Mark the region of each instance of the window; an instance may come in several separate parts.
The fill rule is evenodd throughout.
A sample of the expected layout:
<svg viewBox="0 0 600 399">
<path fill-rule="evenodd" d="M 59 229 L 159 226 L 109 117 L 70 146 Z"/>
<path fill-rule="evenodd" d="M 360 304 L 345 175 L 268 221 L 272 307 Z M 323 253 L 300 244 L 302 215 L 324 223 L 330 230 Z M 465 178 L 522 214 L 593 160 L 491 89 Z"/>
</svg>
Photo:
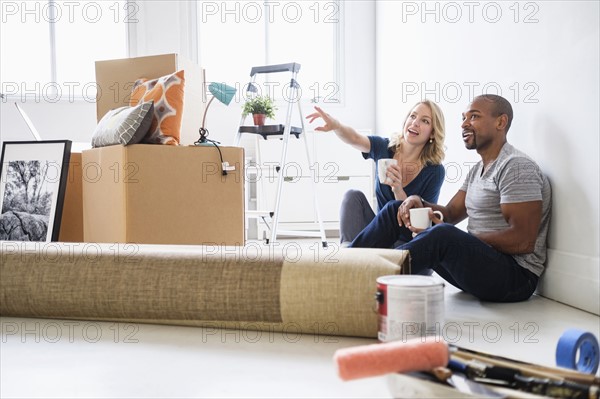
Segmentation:
<svg viewBox="0 0 600 399">
<path fill-rule="evenodd" d="M 98 1 L 84 1 L 51 0 L 47 1 L 1 1 L 2 22 L 0 34 L 1 46 L 0 54 L 1 92 L 8 95 L 18 96 L 22 101 L 27 100 L 54 102 L 65 100 L 83 99 L 91 102 L 95 101 L 96 92 L 95 81 L 95 61 L 105 59 L 122 58 L 127 56 L 127 22 L 134 22 L 137 5 L 122 0 Z"/>
<path fill-rule="evenodd" d="M 341 28 L 343 15 L 342 4 L 339 0 L 307 0 L 289 1 L 249 1 L 221 2 L 203 1 L 198 4 L 198 14 L 199 52 L 200 64 L 205 68 L 207 81 L 224 82 L 238 88 L 239 94 L 250 80 L 249 73 L 252 66 L 289 63 L 294 61 L 302 65 L 297 79 L 301 87 L 303 99 L 315 99 L 320 102 L 336 103 L 340 101 L 340 74 Z M 286 95 L 283 91 L 289 84 L 289 76 L 270 75 L 268 85 L 262 85 L 262 89 L 279 99 Z"/>
</svg>

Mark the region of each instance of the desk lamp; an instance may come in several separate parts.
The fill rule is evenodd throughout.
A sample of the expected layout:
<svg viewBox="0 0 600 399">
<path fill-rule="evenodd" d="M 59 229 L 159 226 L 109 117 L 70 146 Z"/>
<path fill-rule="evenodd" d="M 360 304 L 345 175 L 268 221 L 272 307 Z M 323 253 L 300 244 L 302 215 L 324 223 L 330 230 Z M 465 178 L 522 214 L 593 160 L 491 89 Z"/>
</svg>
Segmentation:
<svg viewBox="0 0 600 399">
<path fill-rule="evenodd" d="M 236 89 L 223 83 L 213 83 L 208 86 L 209 91 L 213 96 L 209 101 L 206 107 L 203 115 L 202 124 L 199 130 L 200 138 L 193 144 L 202 146 L 209 145 L 214 145 L 218 151 L 221 162 L 222 170 L 222 175 L 227 175 L 228 171 L 235 170 L 235 166 L 230 166 L 229 163 L 224 161 L 221 150 L 218 145 L 220 143 L 207 138 L 209 132 L 205 127 L 205 123 L 207 112 L 212 101 L 216 98 L 222 103 L 228 106 L 236 93 Z"/>
<path fill-rule="evenodd" d="M 200 136 L 200 140 L 208 136 L 208 131 L 205 127 L 205 123 L 207 112 L 212 102 L 215 98 L 225 105 L 229 105 L 233 98 L 237 90 L 233 87 L 227 85 L 223 83 L 218 83 L 212 82 L 208 87 L 209 91 L 213 96 L 209 101 L 205 109 L 202 120 L 202 124 L 199 130 Z"/>
</svg>

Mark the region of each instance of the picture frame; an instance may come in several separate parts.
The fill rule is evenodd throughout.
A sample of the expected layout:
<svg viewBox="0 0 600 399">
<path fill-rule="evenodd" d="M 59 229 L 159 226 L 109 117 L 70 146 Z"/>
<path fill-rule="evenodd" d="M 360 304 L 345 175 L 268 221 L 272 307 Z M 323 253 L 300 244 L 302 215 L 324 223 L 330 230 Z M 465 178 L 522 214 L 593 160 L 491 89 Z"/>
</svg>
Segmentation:
<svg viewBox="0 0 600 399">
<path fill-rule="evenodd" d="M 72 142 L 68 140 L 48 140 L 46 141 L 7 141 L 3 143 L 0 159 L 0 241 L 34 241 L 43 242 L 58 241 L 67 181 Z"/>
</svg>

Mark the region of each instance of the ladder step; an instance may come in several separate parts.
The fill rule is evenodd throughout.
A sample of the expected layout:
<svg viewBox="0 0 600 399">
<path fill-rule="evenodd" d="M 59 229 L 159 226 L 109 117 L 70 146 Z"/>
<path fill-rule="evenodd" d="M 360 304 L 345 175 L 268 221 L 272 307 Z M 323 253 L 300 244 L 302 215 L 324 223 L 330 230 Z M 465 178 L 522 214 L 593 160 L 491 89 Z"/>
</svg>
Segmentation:
<svg viewBox="0 0 600 399">
<path fill-rule="evenodd" d="M 267 137 L 274 136 L 283 135 L 286 127 L 282 124 L 275 124 L 277 125 L 249 126 L 239 126 L 239 133 L 248 133 L 261 135 L 265 140 L 269 138 Z M 290 130 L 292 135 L 296 136 L 297 139 L 299 136 L 302 132 L 302 128 L 291 126 Z"/>
</svg>

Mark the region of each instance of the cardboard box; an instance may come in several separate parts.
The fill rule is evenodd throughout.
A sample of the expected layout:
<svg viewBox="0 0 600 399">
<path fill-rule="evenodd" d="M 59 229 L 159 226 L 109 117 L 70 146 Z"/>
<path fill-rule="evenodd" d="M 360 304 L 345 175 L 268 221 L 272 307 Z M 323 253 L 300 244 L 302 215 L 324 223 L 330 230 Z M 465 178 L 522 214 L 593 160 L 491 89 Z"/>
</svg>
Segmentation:
<svg viewBox="0 0 600 399">
<path fill-rule="evenodd" d="M 97 120 L 99 121 L 109 110 L 128 105 L 132 88 L 135 81 L 141 78 L 154 79 L 176 72 L 183 69 L 185 78 L 184 93 L 184 104 L 180 143 L 186 145 L 192 145 L 199 137 L 198 130 L 201 124 L 205 104 L 204 73 L 201 67 L 189 60 L 176 54 L 159 55 L 112 60 L 97 61 L 95 65 L 96 82 L 98 87 L 97 102 Z"/>
<path fill-rule="evenodd" d="M 160 244 L 225 245 L 245 245 L 244 183 L 244 150 L 239 147 L 219 147 L 224 160 L 236 169 L 223 176 L 221 170 L 221 161 L 218 150 L 213 146 L 173 146 L 140 144 L 128 146 L 111 146 L 83 151 L 83 192 L 84 238 L 85 242 L 106 242 Z"/>
<path fill-rule="evenodd" d="M 83 215 L 82 192 L 82 153 L 80 152 L 72 152 L 70 158 L 69 168 L 60 228 L 59 235 L 59 241 L 64 242 L 83 242 Z"/>
</svg>

